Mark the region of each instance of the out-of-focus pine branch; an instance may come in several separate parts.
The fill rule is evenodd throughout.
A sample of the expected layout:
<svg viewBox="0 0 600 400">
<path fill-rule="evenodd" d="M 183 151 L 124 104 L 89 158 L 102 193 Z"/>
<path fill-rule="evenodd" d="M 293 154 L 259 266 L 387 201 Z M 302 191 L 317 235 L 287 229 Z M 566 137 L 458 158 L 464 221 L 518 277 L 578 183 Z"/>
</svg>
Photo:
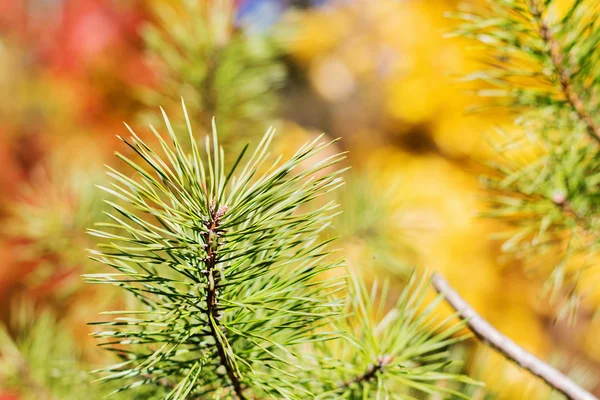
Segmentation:
<svg viewBox="0 0 600 400">
<path fill-rule="evenodd" d="M 85 232 L 88 226 L 101 218 L 104 206 L 97 194 L 96 184 L 102 182 L 103 178 L 101 169 L 86 165 L 75 157 L 58 152 L 51 155 L 32 171 L 29 181 L 20 185 L 18 197 L 8 205 L 7 222 L 0 231 L 19 253 L 19 264 L 31 267 L 22 267 L 21 278 L 18 289 L 23 295 L 27 294 L 31 300 L 40 300 L 58 307 L 65 307 L 72 295 L 82 288 L 81 274 L 93 271 L 94 265 L 89 259 L 85 249 L 92 245 L 92 238 Z"/>
<path fill-rule="evenodd" d="M 537 256 L 548 256 L 543 265 L 535 270 L 547 281 L 547 288 L 556 299 L 563 292 L 568 296 L 562 312 L 571 314 L 579 301 L 580 290 L 578 279 L 586 273 L 587 264 L 597 255 L 600 241 L 597 233 L 600 213 L 600 158 L 598 152 L 600 121 L 597 110 L 600 73 L 597 67 L 600 54 L 599 2 L 576 0 L 564 8 L 557 1 L 521 0 L 489 1 L 489 10 L 482 12 L 457 14 L 466 22 L 457 29 L 457 34 L 476 40 L 490 56 L 484 60 L 486 68 L 468 76 L 466 80 L 480 82 L 479 95 L 493 98 L 497 104 L 507 107 L 517 115 L 516 122 L 524 132 L 522 137 L 508 139 L 498 149 L 501 157 L 493 166 L 495 171 L 482 180 L 489 191 L 490 209 L 486 214 L 509 223 L 513 228 L 501 236 L 505 241 L 502 249 L 535 260 Z"/>
<path fill-rule="evenodd" d="M 284 65 L 278 60 L 279 54 L 277 48 L 267 33 L 245 33 L 236 23 L 237 10 L 232 0 L 214 2 L 187 0 L 174 5 L 158 2 L 154 8 L 154 20 L 145 29 L 144 38 L 147 49 L 147 56 L 157 72 L 157 87 L 142 90 L 142 101 L 147 104 L 152 112 L 146 114 L 146 121 L 155 123 L 161 119 L 153 111 L 162 106 L 171 116 L 179 112 L 179 98 L 185 97 L 192 126 L 196 131 L 207 129 L 213 116 L 219 121 L 221 142 L 226 148 L 235 144 L 257 138 L 268 126 L 273 124 L 278 103 L 277 90 L 283 83 L 286 75 Z"/>
<path fill-rule="evenodd" d="M 92 388 L 89 384 L 92 378 L 87 371 L 91 367 L 81 362 L 81 349 L 66 325 L 58 321 L 51 309 L 37 310 L 27 300 L 23 300 L 13 309 L 12 322 L 6 326 L 0 325 L 0 395 L 16 394 L 19 399 L 79 399 L 84 398 L 95 399 L 108 394 L 107 388 Z"/>
</svg>

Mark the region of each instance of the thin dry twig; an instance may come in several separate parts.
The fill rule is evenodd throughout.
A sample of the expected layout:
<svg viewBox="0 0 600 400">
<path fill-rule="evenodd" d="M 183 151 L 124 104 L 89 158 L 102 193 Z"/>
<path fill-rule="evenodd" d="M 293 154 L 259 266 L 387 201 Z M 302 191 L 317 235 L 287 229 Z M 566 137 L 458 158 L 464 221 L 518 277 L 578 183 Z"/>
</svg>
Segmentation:
<svg viewBox="0 0 600 400">
<path fill-rule="evenodd" d="M 477 313 L 450 285 L 441 274 L 435 273 L 432 278 L 432 283 L 434 287 L 459 314 L 467 323 L 472 332 L 483 342 L 488 344 L 500 352 L 507 358 L 546 382 L 549 386 L 565 395 L 570 400 L 598 400 L 596 397 L 578 385 L 567 376 L 523 349 L 513 341 L 501 333 Z"/>
</svg>

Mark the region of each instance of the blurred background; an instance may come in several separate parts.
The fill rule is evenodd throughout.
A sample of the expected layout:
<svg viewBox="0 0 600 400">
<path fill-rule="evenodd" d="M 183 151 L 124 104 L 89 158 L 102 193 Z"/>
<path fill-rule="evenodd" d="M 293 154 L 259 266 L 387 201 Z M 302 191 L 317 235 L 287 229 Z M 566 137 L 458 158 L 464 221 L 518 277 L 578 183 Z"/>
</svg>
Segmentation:
<svg viewBox="0 0 600 400">
<path fill-rule="evenodd" d="M 555 320 L 553 309 L 540 294 L 541 284 L 529 278 L 526 264 L 505 253 L 493 234 L 503 231 L 500 223 L 478 217 L 485 208 L 485 195 L 477 183 L 486 163 L 498 157 L 490 145 L 499 129 L 515 137 L 520 134 L 502 109 L 490 108 L 474 114 L 468 110 L 485 104 L 457 81 L 477 67 L 478 55 L 464 39 L 444 38 L 454 22 L 443 14 L 461 7 L 478 7 L 481 0 L 459 3 L 453 0 L 240 0 L 236 1 L 136 0 L 1 0 L 0 5 L 0 269 L 0 319 L 6 328 L 0 336 L 0 399 L 84 398 L 85 378 L 80 382 L 52 368 L 53 359 L 92 369 L 108 356 L 95 347 L 87 322 L 119 300 L 111 290 L 83 284 L 81 274 L 104 270 L 89 259 L 85 249 L 95 245 L 85 230 L 102 218 L 101 192 L 95 187 L 105 182 L 104 164 L 114 165 L 114 151 L 126 151 L 115 135 L 128 135 L 123 120 L 145 136 L 148 122 L 160 127 L 158 106 L 163 106 L 176 126 L 181 123 L 180 97 L 184 96 L 198 136 L 207 129 L 214 114 L 225 146 L 232 151 L 261 134 L 271 124 L 278 128 L 277 150 L 286 154 L 322 131 L 332 138 L 340 137 L 339 149 L 349 151 L 347 183 L 338 196 L 344 211 L 335 224 L 347 262 L 373 276 L 387 276 L 400 287 L 414 266 L 442 272 L 456 289 L 490 322 L 526 349 L 562 368 L 591 389 L 596 388 L 600 369 L 600 324 L 591 317 L 600 300 L 600 288 L 591 292 L 578 312 L 575 328 Z M 475 341 L 457 350 L 467 372 L 488 385 L 472 394 L 479 399 L 548 399 L 553 395 L 538 382 Z"/>
</svg>

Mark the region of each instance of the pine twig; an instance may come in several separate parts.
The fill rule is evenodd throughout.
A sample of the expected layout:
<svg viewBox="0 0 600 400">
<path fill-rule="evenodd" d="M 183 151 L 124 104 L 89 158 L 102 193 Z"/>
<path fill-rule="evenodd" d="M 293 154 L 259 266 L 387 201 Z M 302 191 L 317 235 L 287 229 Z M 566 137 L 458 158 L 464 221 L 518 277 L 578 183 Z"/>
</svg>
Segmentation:
<svg viewBox="0 0 600 400">
<path fill-rule="evenodd" d="M 523 349 L 513 341 L 501 333 L 477 313 L 450 285 L 442 275 L 435 273 L 432 278 L 432 283 L 434 287 L 459 314 L 462 319 L 466 320 L 469 327 L 477 337 L 497 350 L 507 358 L 546 382 L 549 386 L 565 395 L 570 400 L 598 400 L 596 397 L 578 385 L 567 376 Z"/>
</svg>

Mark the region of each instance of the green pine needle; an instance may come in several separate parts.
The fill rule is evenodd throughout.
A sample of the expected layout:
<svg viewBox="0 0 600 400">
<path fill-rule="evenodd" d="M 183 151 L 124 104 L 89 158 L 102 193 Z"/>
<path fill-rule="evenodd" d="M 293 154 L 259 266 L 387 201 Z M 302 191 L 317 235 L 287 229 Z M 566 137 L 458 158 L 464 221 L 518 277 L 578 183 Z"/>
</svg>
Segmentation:
<svg viewBox="0 0 600 400">
<path fill-rule="evenodd" d="M 390 285 L 388 280 L 381 287 L 376 281 L 369 291 L 359 274 L 352 274 L 345 310 L 347 317 L 334 324 L 334 329 L 345 333 L 344 338 L 333 343 L 317 344 L 315 354 L 323 355 L 317 361 L 321 371 L 317 399 L 359 399 L 366 398 L 413 399 L 428 394 L 434 394 L 441 398 L 471 398 L 458 389 L 480 384 L 465 376 L 452 371 L 456 362 L 450 359 L 450 348 L 470 336 L 459 332 L 466 326 L 464 321 L 454 323 L 458 315 L 454 314 L 442 319 L 436 314 L 444 297 L 440 296 L 429 302 L 425 298 L 430 286 L 426 274 L 413 272 L 406 286 L 391 309 L 388 308 Z"/>
</svg>

